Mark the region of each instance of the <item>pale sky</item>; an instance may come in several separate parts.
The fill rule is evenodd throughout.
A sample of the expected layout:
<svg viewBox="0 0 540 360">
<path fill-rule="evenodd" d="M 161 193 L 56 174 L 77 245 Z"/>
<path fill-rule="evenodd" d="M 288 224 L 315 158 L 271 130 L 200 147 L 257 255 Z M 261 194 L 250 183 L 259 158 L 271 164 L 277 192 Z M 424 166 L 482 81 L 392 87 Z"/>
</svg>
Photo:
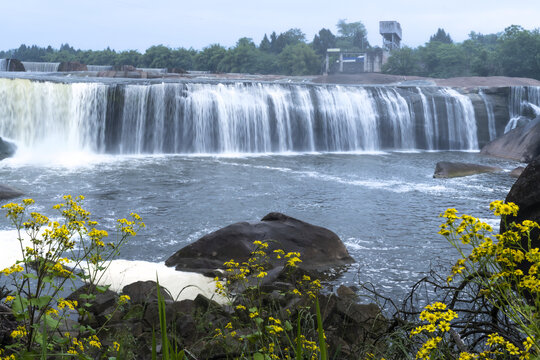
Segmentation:
<svg viewBox="0 0 540 360">
<path fill-rule="evenodd" d="M 150 0 L 0 0 L 0 50 L 16 48 L 21 44 L 58 47 L 63 43 L 68 43 L 75 48 L 96 50 L 108 47 L 118 50 L 138 50 L 142 52 L 152 45 L 162 44 L 174 48 L 182 47 L 200 49 L 216 42 L 226 47 L 234 46 L 240 37 L 251 37 L 258 45 L 264 35 L 274 31 L 278 34 L 292 28 L 301 28 L 309 42 L 321 28 L 327 28 L 337 35 L 336 24 L 340 18 L 349 22 L 362 21 L 366 27 L 371 45 L 382 45 L 377 22 L 381 20 L 395 20 L 400 22 L 403 32 L 403 44 L 414 47 L 424 44 L 439 27 L 444 28 L 456 42 L 464 41 L 471 30 L 485 34 L 503 31 L 508 25 L 517 24 L 529 30 L 540 27 L 540 0 L 402 0 L 355 0 L 272 0 L 200 0 L 194 1 Z"/>
</svg>

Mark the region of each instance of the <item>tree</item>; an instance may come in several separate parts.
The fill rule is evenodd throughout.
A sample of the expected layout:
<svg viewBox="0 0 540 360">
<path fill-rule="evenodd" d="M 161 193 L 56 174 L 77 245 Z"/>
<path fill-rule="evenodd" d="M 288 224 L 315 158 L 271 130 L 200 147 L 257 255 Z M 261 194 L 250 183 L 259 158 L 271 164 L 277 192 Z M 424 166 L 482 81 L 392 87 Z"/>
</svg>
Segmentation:
<svg viewBox="0 0 540 360">
<path fill-rule="evenodd" d="M 432 35 L 430 38 L 429 42 L 439 42 L 448 44 L 452 44 L 453 42 L 449 34 L 446 33 L 443 28 L 438 28 L 436 34 Z"/>
<path fill-rule="evenodd" d="M 271 51 L 277 54 L 282 52 L 285 48 L 285 47 L 289 45 L 293 45 L 299 43 L 305 43 L 305 35 L 300 29 L 296 28 L 292 28 L 285 32 L 280 34 L 276 39 L 276 40 L 271 43 Z"/>
<path fill-rule="evenodd" d="M 369 43 L 367 39 L 367 31 L 365 27 L 362 22 L 358 21 L 358 22 L 347 23 L 344 19 L 340 19 L 337 24 L 338 32 L 341 35 L 338 39 L 338 46 L 347 49 L 351 49 L 355 48 L 363 50 L 370 47 Z"/>
<path fill-rule="evenodd" d="M 212 72 L 216 72 L 218 68 L 220 62 L 226 54 L 227 50 L 222 46 L 218 44 L 213 44 L 205 48 L 194 57 L 194 68 L 198 70 L 208 71 Z"/>
<path fill-rule="evenodd" d="M 336 43 L 336 36 L 332 34 L 330 30 L 323 28 L 314 37 L 313 41 L 312 46 L 316 53 L 320 55 L 325 55 L 327 49 L 335 47 Z"/>
<path fill-rule="evenodd" d="M 383 72 L 391 74 L 402 75 L 418 75 L 420 69 L 419 66 L 419 57 L 417 51 L 409 47 L 405 46 L 401 48 L 394 50 L 389 58 L 387 63 L 383 67 Z"/>
<path fill-rule="evenodd" d="M 259 46 L 259 49 L 262 51 L 269 52 L 271 49 L 271 43 L 268 38 L 266 34 L 265 34 Z"/>
<path fill-rule="evenodd" d="M 314 50 L 304 43 L 290 44 L 283 50 L 279 56 L 279 62 L 283 73 L 289 75 L 306 75 L 319 74 L 321 66 L 320 61 Z"/>
<path fill-rule="evenodd" d="M 221 72 L 248 73 L 254 73 L 258 71 L 257 63 L 260 53 L 251 39 L 245 37 L 238 40 L 236 46 L 228 50 L 223 58 L 218 65 L 217 70 Z"/>
<path fill-rule="evenodd" d="M 513 25 L 505 29 L 499 40 L 498 49 L 498 53 L 504 75 L 511 76 L 528 77 L 540 79 L 540 33 L 538 29 L 532 31 L 524 30 L 521 26 Z"/>
<path fill-rule="evenodd" d="M 163 45 L 158 45 L 156 46 L 152 46 L 148 48 L 143 56 L 143 65 L 147 67 L 156 68 L 162 68 L 169 67 L 173 61 L 172 56 L 171 49 Z"/>
</svg>

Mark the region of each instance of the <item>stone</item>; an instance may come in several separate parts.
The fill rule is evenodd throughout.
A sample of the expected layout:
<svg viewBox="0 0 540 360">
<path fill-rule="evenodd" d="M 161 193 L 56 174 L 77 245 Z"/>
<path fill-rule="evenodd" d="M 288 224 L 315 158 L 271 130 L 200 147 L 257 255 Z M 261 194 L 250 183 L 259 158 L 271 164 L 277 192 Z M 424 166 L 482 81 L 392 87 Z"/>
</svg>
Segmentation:
<svg viewBox="0 0 540 360">
<path fill-rule="evenodd" d="M 24 66 L 20 60 L 15 59 L 11 58 L 12 59 L 6 59 L 7 63 L 7 71 L 12 72 L 25 72 L 26 70 Z"/>
<path fill-rule="evenodd" d="M 276 249 L 282 249 L 286 252 L 300 252 L 302 261 L 299 265 L 301 269 L 322 271 L 334 267 L 350 264 L 354 261 L 347 251 L 343 243 L 335 233 L 325 228 L 313 225 L 280 213 L 270 213 L 258 222 L 253 223 L 241 222 L 230 225 L 204 236 L 195 242 L 181 249 L 166 260 L 165 264 L 170 267 L 174 266 L 177 270 L 204 273 L 216 269 L 223 268 L 223 263 L 232 259 L 238 262 L 246 261 L 255 249 L 254 241 L 268 241 L 267 254 Z"/>
<path fill-rule="evenodd" d="M 66 72 L 83 71 L 87 71 L 88 69 L 86 64 L 83 64 L 79 62 L 61 62 L 58 68 L 58 72 Z"/>
<path fill-rule="evenodd" d="M 154 281 L 138 281 L 127 285 L 122 289 L 122 294 L 130 296 L 130 302 L 134 304 L 143 304 L 158 300 L 157 291 L 157 283 Z M 160 287 L 161 293 L 163 300 L 174 300 L 166 288 Z"/>
<path fill-rule="evenodd" d="M 17 148 L 16 144 L 13 143 L 9 141 L 5 140 L 0 137 L 0 160 L 2 160 L 6 158 L 11 157 L 16 153 Z"/>
<path fill-rule="evenodd" d="M 0 184 L 0 200 L 6 200 L 18 197 L 23 195 L 24 193 L 16 188 L 5 185 Z"/>
<path fill-rule="evenodd" d="M 523 170 L 526 168 L 521 166 L 519 167 L 517 167 L 510 172 L 510 176 L 512 177 L 519 178 L 523 172 Z"/>
<path fill-rule="evenodd" d="M 521 175 L 516 181 L 510 190 L 506 198 L 505 202 L 512 202 L 519 206 L 518 215 L 515 217 L 511 216 L 507 216 L 507 223 L 509 224 L 513 222 L 520 223 L 525 220 L 531 220 L 540 223 L 540 156 L 537 156 L 523 171 Z M 540 233 L 539 229 L 534 229 L 531 233 L 531 238 L 536 241 L 536 246 L 540 245 L 539 237 Z M 501 232 L 505 232 L 505 226 L 501 221 Z"/>
<path fill-rule="evenodd" d="M 467 176 L 476 174 L 498 172 L 503 170 L 501 168 L 470 163 L 454 162 L 449 162 L 444 161 L 442 162 L 437 162 L 433 178 L 450 178 Z"/>
<path fill-rule="evenodd" d="M 502 136 L 492 141 L 483 147 L 480 153 L 486 155 L 510 159 L 527 163 L 529 162 L 540 154 L 540 116 L 535 119 L 527 124 L 527 125 L 515 128 Z"/>
</svg>

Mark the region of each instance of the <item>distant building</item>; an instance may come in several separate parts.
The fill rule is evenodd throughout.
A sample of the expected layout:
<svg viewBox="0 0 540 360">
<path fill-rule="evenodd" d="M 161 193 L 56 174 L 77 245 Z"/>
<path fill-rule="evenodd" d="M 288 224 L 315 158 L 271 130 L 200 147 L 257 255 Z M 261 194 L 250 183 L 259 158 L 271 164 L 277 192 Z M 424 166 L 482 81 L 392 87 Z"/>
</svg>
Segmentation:
<svg viewBox="0 0 540 360">
<path fill-rule="evenodd" d="M 401 48 L 400 47 L 402 36 L 402 30 L 399 22 L 395 21 L 379 21 L 379 31 L 383 38 L 383 45 L 382 43 L 383 50 L 390 51 Z"/>
<path fill-rule="evenodd" d="M 339 48 L 327 49 L 325 68 L 325 74 L 332 73 L 350 73 L 348 74 L 367 72 L 367 73 L 376 72 L 381 72 L 383 64 L 387 61 L 389 54 L 392 50 L 399 49 L 401 45 L 402 31 L 399 22 L 395 21 L 380 21 L 379 26 L 379 31 L 383 38 L 382 48 L 377 47 L 361 52 L 357 52 Z M 332 57 L 332 63 L 329 62 Z"/>
</svg>

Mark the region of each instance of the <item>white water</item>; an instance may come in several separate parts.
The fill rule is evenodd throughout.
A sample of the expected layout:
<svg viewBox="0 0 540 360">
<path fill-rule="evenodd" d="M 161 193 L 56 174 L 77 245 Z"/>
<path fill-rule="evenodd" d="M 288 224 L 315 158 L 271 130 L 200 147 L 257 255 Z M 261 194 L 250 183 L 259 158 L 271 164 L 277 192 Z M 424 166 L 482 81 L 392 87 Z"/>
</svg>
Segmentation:
<svg viewBox="0 0 540 360">
<path fill-rule="evenodd" d="M 446 95 L 446 101 L 447 115 L 448 119 L 460 119 L 460 121 L 447 121 L 450 144 L 450 149 L 473 150 L 478 148 L 477 129 L 472 101 L 467 97 L 459 93 L 453 89 L 447 88 L 440 91 Z"/>
<path fill-rule="evenodd" d="M 478 149 L 476 121 L 471 100 L 453 89 L 418 90 L 423 110 L 415 115 L 412 104 L 394 87 L 309 86 L 260 83 L 209 84 L 204 83 L 119 84 L 42 82 L 20 79 L 0 79 L 0 97 L 5 100 L 0 103 L 0 135 L 16 141 L 21 149 L 32 149 L 35 153 L 64 152 L 117 153 L 123 154 L 166 153 L 234 154 L 308 152 L 368 152 L 384 150 L 444 149 L 467 150 Z"/>
<path fill-rule="evenodd" d="M 518 126 L 520 118 L 523 115 L 525 108 L 529 107 L 533 109 L 537 116 L 539 115 L 540 103 L 540 87 L 534 86 L 518 86 L 512 88 L 509 104 L 510 119 L 505 128 L 504 132 L 506 133 Z"/>
<path fill-rule="evenodd" d="M 489 99 L 485 94 L 482 89 L 479 89 L 479 94 L 482 98 L 485 104 L 486 110 L 488 117 L 488 126 L 490 141 L 495 139 L 497 137 L 495 123 L 495 118 L 493 110 L 493 106 Z"/>
<path fill-rule="evenodd" d="M 50 63 L 46 62 L 36 62 L 22 61 L 23 66 L 24 66 L 26 71 L 29 72 L 57 72 L 60 64 L 59 62 Z"/>
<path fill-rule="evenodd" d="M 8 62 L 7 59 L 0 59 L 0 71 L 7 71 Z"/>
<path fill-rule="evenodd" d="M 113 70 L 113 66 L 107 65 L 87 65 L 87 70 L 90 71 L 106 71 Z"/>
</svg>

